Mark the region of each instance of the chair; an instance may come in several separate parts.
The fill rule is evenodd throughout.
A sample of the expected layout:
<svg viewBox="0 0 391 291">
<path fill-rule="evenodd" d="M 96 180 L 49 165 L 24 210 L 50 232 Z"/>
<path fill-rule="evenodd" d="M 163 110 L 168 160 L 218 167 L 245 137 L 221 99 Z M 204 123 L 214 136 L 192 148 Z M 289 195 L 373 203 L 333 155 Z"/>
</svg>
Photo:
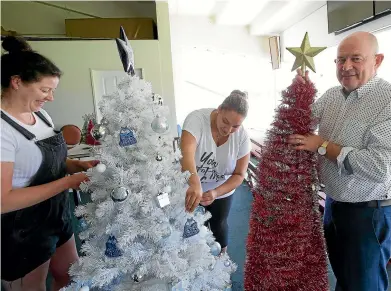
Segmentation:
<svg viewBox="0 0 391 291">
<path fill-rule="evenodd" d="M 59 130 L 62 132 L 67 145 L 70 146 L 74 146 L 80 143 L 82 134 L 80 128 L 75 125 L 74 125 L 68 124 L 70 125 L 65 125 Z"/>
</svg>

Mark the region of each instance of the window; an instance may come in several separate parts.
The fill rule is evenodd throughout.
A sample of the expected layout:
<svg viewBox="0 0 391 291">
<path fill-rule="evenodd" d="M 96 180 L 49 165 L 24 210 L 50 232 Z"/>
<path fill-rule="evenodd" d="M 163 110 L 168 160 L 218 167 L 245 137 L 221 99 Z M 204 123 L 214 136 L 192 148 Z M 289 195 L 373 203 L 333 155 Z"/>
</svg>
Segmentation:
<svg viewBox="0 0 391 291">
<path fill-rule="evenodd" d="M 382 64 L 379 69 L 378 74 L 378 76 L 386 80 L 391 83 L 391 28 L 388 28 L 388 29 L 380 31 L 376 33 L 375 34 L 378 40 L 379 46 L 379 51 L 385 55 L 385 57 Z"/>
<path fill-rule="evenodd" d="M 274 74 L 271 68 L 270 60 L 260 56 L 235 54 L 228 52 L 210 49 L 203 47 L 187 47 L 182 49 L 181 54 L 181 69 L 177 71 L 176 80 L 176 95 L 180 96 L 176 101 L 178 123 L 182 124 L 187 114 L 196 109 L 203 108 L 217 108 L 233 89 L 237 89 L 248 92 L 249 112 L 243 124 L 248 128 L 268 128 L 274 115 L 275 101 L 275 81 Z"/>
</svg>

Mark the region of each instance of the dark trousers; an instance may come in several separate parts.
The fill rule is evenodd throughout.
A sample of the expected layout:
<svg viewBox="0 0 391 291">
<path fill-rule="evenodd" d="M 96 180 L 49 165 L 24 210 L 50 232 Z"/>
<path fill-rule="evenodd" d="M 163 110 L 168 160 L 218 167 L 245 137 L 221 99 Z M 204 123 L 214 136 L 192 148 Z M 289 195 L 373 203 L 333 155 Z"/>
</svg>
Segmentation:
<svg viewBox="0 0 391 291">
<path fill-rule="evenodd" d="M 351 291 L 387 291 L 388 285 L 387 264 L 391 256 L 391 206 L 381 207 L 370 207 L 365 203 L 343 203 L 334 201 L 327 196 L 326 203 L 324 221 L 324 227 L 325 235 L 330 262 L 335 275 L 337 279 L 337 286 L 336 290 Z"/>
<path fill-rule="evenodd" d="M 221 199 L 215 199 L 213 203 L 205 208 L 210 212 L 212 216 L 206 223 L 206 224 L 211 230 L 216 240 L 220 244 L 222 249 L 228 245 L 228 230 L 229 232 L 228 223 L 228 217 L 232 202 L 233 194 L 229 196 Z"/>
</svg>

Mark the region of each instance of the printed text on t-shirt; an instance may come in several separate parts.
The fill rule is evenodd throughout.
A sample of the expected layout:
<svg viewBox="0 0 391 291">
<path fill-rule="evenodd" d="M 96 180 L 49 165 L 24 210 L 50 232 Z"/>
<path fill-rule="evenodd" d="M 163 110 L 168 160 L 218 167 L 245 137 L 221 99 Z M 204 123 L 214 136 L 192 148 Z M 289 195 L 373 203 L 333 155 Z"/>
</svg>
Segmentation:
<svg viewBox="0 0 391 291">
<path fill-rule="evenodd" d="M 224 174 L 220 174 L 215 170 L 217 170 L 218 162 L 213 159 L 213 152 L 210 152 L 208 155 L 207 152 L 204 152 L 200 159 L 200 163 L 201 163 L 197 168 L 197 170 L 198 174 L 199 172 L 201 184 L 203 182 L 210 182 L 210 179 L 211 180 L 215 180 L 217 183 L 220 179 L 224 179 Z M 208 181 L 204 181 L 208 179 L 209 181 Z"/>
</svg>

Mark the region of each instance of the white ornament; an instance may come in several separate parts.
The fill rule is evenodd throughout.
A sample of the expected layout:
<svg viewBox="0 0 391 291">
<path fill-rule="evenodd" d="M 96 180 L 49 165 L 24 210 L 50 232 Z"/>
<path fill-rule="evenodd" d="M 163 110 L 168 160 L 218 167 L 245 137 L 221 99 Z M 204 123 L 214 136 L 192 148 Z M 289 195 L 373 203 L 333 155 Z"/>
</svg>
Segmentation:
<svg viewBox="0 0 391 291">
<path fill-rule="evenodd" d="M 158 197 L 157 195 L 157 200 L 160 207 L 163 208 L 168 205 L 170 204 L 169 196 L 167 192 L 159 192 Z"/>
<path fill-rule="evenodd" d="M 97 173 L 101 173 L 105 172 L 106 168 L 106 165 L 99 163 L 101 164 L 99 164 L 94 167 L 94 171 L 99 172 Z"/>
<path fill-rule="evenodd" d="M 80 291 L 88 291 L 91 289 L 87 286 L 83 286 L 83 287 L 78 290 Z"/>
</svg>

